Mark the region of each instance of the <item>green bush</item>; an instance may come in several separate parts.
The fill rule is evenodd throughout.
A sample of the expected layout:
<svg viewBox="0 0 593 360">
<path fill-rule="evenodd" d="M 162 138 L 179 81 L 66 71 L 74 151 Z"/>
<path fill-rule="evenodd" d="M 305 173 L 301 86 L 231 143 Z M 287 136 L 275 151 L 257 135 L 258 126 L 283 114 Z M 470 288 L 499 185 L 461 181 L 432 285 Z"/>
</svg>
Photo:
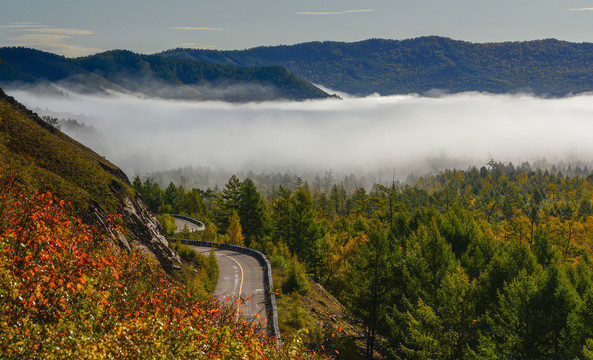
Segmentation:
<svg viewBox="0 0 593 360">
<path fill-rule="evenodd" d="M 309 290 L 309 284 L 304 265 L 298 262 L 297 258 L 293 257 L 288 267 L 287 276 L 282 285 L 282 289 L 284 293 L 289 294 L 287 293 L 297 292 L 301 294 L 306 294 Z"/>
<path fill-rule="evenodd" d="M 286 270 L 289 266 L 290 261 L 291 257 L 290 252 L 287 246 L 283 242 L 279 242 L 278 244 L 273 246 L 271 253 L 268 258 L 272 267 L 280 268 Z"/>
<path fill-rule="evenodd" d="M 157 215 L 157 219 L 165 231 L 167 235 L 172 236 L 174 235 L 177 229 L 177 226 L 175 220 L 172 215 L 166 214 L 160 214 L 162 215 Z"/>
<path fill-rule="evenodd" d="M 197 258 L 199 254 L 198 254 L 196 250 L 191 247 L 187 245 L 185 245 L 177 241 L 176 241 L 172 243 L 173 247 L 184 261 L 189 262 L 195 261 L 193 260 Z"/>
</svg>

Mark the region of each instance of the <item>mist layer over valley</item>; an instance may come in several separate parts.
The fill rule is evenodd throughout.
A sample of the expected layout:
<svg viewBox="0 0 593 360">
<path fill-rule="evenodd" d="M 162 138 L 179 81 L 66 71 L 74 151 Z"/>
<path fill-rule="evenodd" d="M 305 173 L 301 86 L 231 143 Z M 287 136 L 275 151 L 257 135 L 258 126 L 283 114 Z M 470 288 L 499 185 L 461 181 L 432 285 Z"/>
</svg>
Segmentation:
<svg viewBox="0 0 593 360">
<path fill-rule="evenodd" d="M 62 128 L 65 132 L 121 167 L 129 176 L 144 175 L 156 171 L 189 166 L 224 169 L 230 172 L 248 171 L 274 173 L 287 171 L 306 177 L 332 170 L 335 174 L 367 176 L 375 181 L 389 181 L 393 176 L 404 181 L 409 175 L 472 166 L 482 167 L 491 159 L 501 162 L 569 161 L 589 163 L 593 149 L 593 95 L 583 95 L 554 99 L 547 99 L 523 95 L 493 95 L 481 93 L 464 93 L 453 95 L 426 97 L 416 95 L 334 99 L 297 102 L 273 102 L 238 104 L 218 102 L 189 102 L 149 99 L 127 95 L 95 96 L 66 93 L 62 96 L 46 95 L 40 92 L 7 89 L 7 93 L 42 115 L 76 119 L 86 126 Z"/>
</svg>

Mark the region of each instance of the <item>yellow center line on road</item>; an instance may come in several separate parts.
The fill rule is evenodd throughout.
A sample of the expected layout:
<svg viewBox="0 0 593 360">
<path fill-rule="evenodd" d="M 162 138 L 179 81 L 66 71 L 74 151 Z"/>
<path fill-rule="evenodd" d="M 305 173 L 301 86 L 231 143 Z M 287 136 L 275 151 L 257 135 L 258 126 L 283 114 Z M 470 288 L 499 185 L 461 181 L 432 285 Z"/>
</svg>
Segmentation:
<svg viewBox="0 0 593 360">
<path fill-rule="evenodd" d="M 242 290 L 244 275 L 243 269 L 240 263 L 232 257 L 228 255 L 224 254 L 220 254 L 229 258 L 235 262 L 239 267 L 241 272 L 241 279 L 239 293 L 237 298 L 237 302 L 239 303 L 242 291 Z M 237 321 L 239 318 L 239 306 L 237 309 Z"/>
</svg>

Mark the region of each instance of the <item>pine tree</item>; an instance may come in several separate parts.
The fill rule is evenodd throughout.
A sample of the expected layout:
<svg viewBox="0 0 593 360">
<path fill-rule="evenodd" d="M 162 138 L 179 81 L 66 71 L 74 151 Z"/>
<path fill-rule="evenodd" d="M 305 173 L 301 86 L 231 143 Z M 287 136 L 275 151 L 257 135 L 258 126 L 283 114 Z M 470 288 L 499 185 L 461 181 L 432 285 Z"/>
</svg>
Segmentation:
<svg viewBox="0 0 593 360">
<path fill-rule="evenodd" d="M 181 201 L 181 205 L 182 211 L 180 212 L 185 212 L 188 216 L 199 219 L 204 219 L 206 215 L 206 208 L 199 190 L 193 188 L 189 191 L 183 192 Z"/>
<path fill-rule="evenodd" d="M 217 200 L 215 207 L 216 214 L 215 215 L 215 220 L 221 233 L 225 233 L 229 225 L 228 221 L 233 212 L 238 212 L 240 203 L 240 193 L 241 183 L 237 176 L 233 175 L 225 185 L 221 195 Z"/>
<path fill-rule="evenodd" d="M 393 266 L 397 252 L 390 248 L 387 236 L 378 229 L 373 229 L 368 236 L 368 241 L 364 242 L 347 273 L 346 280 L 347 287 L 344 291 L 343 296 L 348 307 L 363 323 L 365 330 L 365 357 L 372 360 L 375 349 L 375 342 L 377 335 L 377 331 L 384 321 L 390 294 L 393 289 L 394 274 L 391 270 Z"/>
<path fill-rule="evenodd" d="M 570 333 L 570 343 L 573 345 L 571 351 L 574 359 L 582 350 L 585 359 L 590 355 L 593 360 L 593 289 L 589 289 L 583 296 L 583 299 L 569 318 Z"/>
<path fill-rule="evenodd" d="M 428 221 L 428 226 L 421 224 L 416 232 L 410 239 L 406 247 L 407 256 L 406 261 L 407 276 L 409 276 L 406 281 L 410 292 L 408 296 L 415 301 L 420 298 L 426 303 L 430 305 L 435 305 L 438 290 L 444 277 L 456 268 L 457 262 L 451 248 L 451 245 L 440 235 L 434 218 L 423 221 Z"/>
<path fill-rule="evenodd" d="M 293 209 L 292 208 L 292 193 L 281 185 L 278 191 L 278 195 L 272 206 L 272 214 L 271 218 L 272 230 L 272 237 L 275 242 L 282 242 L 288 246 L 289 241 L 292 239 L 292 224 L 291 222 Z"/>
<path fill-rule="evenodd" d="M 314 203 L 311 195 L 309 191 L 303 187 L 299 187 L 295 192 L 291 200 L 291 207 L 292 207 L 290 223 L 292 227 L 291 236 L 288 240 L 288 244 L 289 248 L 293 254 L 297 254 L 299 258 L 311 266 L 316 266 L 310 262 L 314 259 L 315 244 L 318 238 L 318 229 L 316 225 L 316 214 L 314 210 Z"/>
<path fill-rule="evenodd" d="M 146 178 L 143 184 L 142 188 L 143 192 L 141 194 L 144 201 L 148 208 L 153 212 L 161 212 L 163 204 L 163 192 L 158 184 L 151 178 Z"/>
<path fill-rule="evenodd" d="M 241 226 L 245 237 L 245 243 L 248 248 L 256 238 L 263 236 L 266 221 L 265 216 L 265 205 L 261 196 L 252 180 L 248 178 L 240 185 L 240 193 L 238 214 L 239 214 Z"/>
<path fill-rule="evenodd" d="M 137 175 L 134 179 L 132 183 L 132 185 L 135 190 L 141 194 L 143 193 L 143 187 L 142 182 L 139 176 Z"/>
<path fill-rule="evenodd" d="M 164 208 L 163 212 L 172 213 L 176 213 L 179 211 L 180 203 L 184 191 L 182 188 L 178 189 L 171 181 L 170 183 L 164 192 Z"/>
</svg>

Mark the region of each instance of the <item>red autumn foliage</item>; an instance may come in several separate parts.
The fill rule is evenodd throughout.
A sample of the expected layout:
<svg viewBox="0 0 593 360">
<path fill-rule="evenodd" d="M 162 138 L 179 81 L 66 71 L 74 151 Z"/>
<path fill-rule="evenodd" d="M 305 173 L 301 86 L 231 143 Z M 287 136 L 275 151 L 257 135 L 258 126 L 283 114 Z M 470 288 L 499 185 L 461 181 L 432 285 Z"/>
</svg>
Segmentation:
<svg viewBox="0 0 593 360">
<path fill-rule="evenodd" d="M 297 339 L 292 343 L 280 346 L 246 321 L 235 321 L 234 309 L 221 307 L 216 301 L 197 302 L 190 297 L 185 288 L 172 282 L 156 263 L 136 251 L 129 253 L 113 245 L 112 239 L 68 214 L 69 203 L 55 198 L 50 192 L 40 194 L 32 193 L 4 181 L 0 194 L 0 357 L 9 359 L 38 358 L 50 359 L 65 358 L 91 359 L 102 358 L 130 358 L 285 359 L 318 358 L 313 354 L 308 352 Z"/>
</svg>

